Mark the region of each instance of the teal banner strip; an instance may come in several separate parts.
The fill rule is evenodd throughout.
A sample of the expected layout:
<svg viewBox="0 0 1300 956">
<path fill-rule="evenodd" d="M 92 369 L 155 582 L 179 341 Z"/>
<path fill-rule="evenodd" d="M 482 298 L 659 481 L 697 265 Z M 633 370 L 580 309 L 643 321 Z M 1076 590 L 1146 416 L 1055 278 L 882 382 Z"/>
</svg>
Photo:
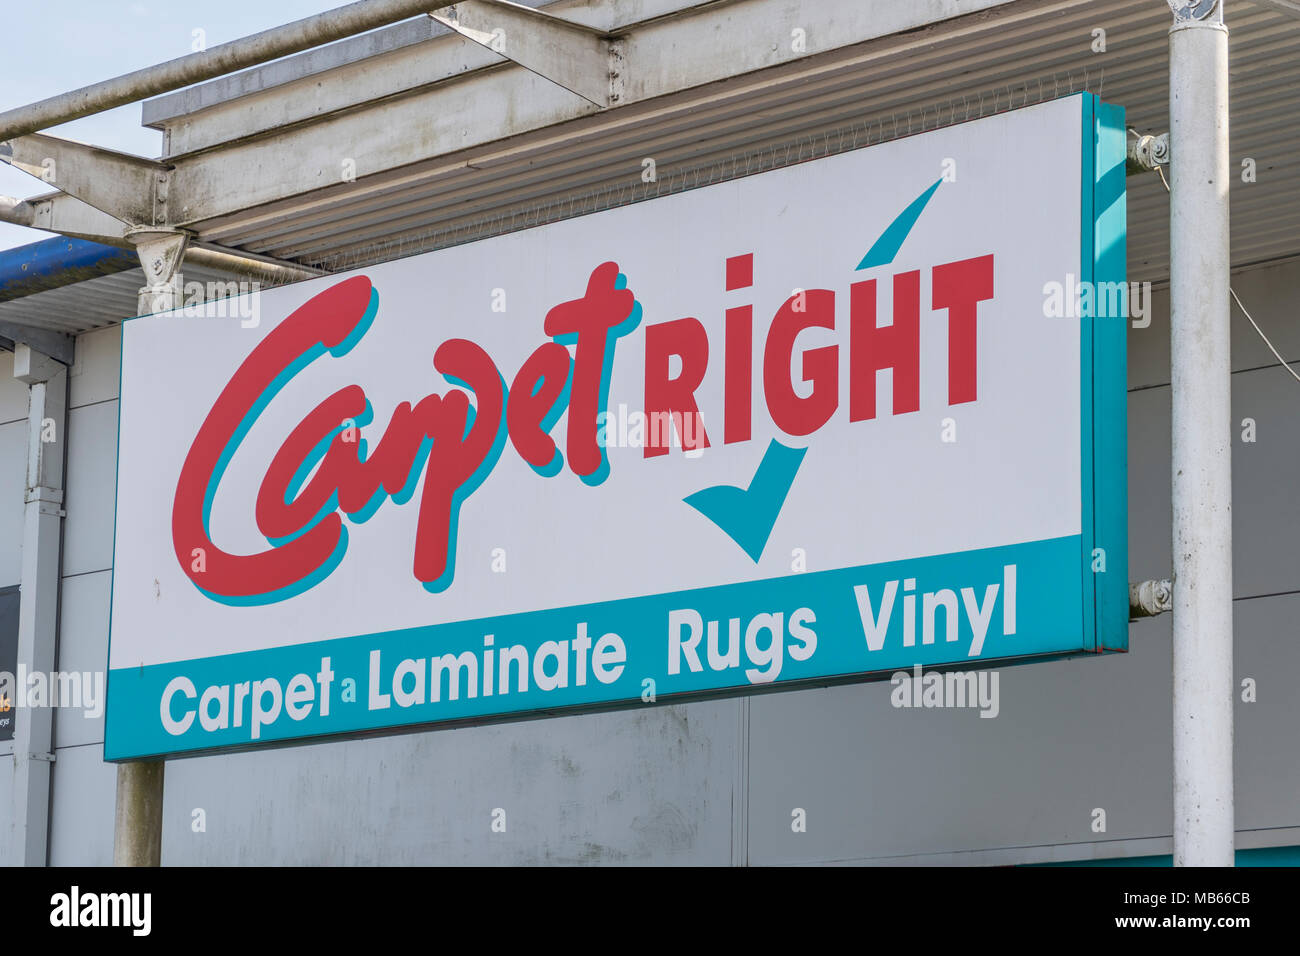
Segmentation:
<svg viewBox="0 0 1300 956">
<path fill-rule="evenodd" d="M 110 672 L 105 760 L 121 760 L 433 724 L 662 703 L 689 697 L 726 696 L 790 684 L 879 679 L 912 667 L 985 668 L 992 662 L 1082 653 L 1089 649 L 1077 580 L 1080 537 L 1072 536 L 1022 544 L 614 601 L 355 636 L 170 664 L 116 669 Z"/>
</svg>

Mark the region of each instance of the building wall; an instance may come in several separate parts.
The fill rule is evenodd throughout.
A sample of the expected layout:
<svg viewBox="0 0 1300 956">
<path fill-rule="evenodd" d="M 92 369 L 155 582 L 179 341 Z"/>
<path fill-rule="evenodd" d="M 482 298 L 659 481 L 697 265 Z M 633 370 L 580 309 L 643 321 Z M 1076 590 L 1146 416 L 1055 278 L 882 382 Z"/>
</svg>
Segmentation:
<svg viewBox="0 0 1300 956">
<path fill-rule="evenodd" d="M 1172 828 L 1170 617 L 1132 624 L 1130 654 L 999 669 L 1000 715 L 984 720 L 973 710 L 895 710 L 885 683 L 179 760 L 167 766 L 163 859 L 166 864 L 671 863 L 701 864 L 872 861 L 1003 863 L 1168 853 Z M 1300 562 L 1300 498 L 1294 493 L 1300 445 L 1295 382 L 1280 369 L 1241 316 L 1234 315 L 1236 677 L 1256 679 L 1258 702 L 1236 705 L 1239 847 L 1300 844 L 1300 696 L 1290 692 L 1300 674 Z M 72 379 L 60 659 L 62 669 L 103 670 L 106 658 L 113 528 L 119 335 L 112 328 L 80 336 Z M 1130 330 L 1130 578 L 1167 577 L 1170 570 L 1168 296 L 1157 292 L 1151 327 Z M 62 712 L 56 719 L 50 855 L 53 864 L 111 863 L 115 769 L 102 761 L 102 721 Z M 17 583 L 27 397 L 9 378 L 9 356 L 0 354 L 0 586 Z M 1233 285 L 1287 357 L 1300 357 L 1300 326 L 1292 318 L 1300 266 L 1292 263 L 1240 273 Z M 0 814 L 7 814 L 10 763 L 0 757 Z M 1240 441 L 1246 417 L 1255 419 L 1256 442 Z M 806 833 L 790 827 L 795 808 L 806 811 Z M 1106 811 L 1106 832 L 1092 830 L 1097 807 Z M 496 810 L 505 813 L 505 833 L 491 829 Z"/>
</svg>

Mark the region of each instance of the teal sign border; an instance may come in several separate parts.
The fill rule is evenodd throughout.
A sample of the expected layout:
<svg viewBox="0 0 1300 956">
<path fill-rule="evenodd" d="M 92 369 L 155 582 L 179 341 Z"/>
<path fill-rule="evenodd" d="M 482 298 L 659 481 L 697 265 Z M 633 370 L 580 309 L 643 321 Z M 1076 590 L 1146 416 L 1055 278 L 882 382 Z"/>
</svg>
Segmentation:
<svg viewBox="0 0 1300 956">
<path fill-rule="evenodd" d="M 1081 317 L 1083 547 L 1081 562 L 1084 598 L 1083 634 L 1091 636 L 1085 648 L 1096 652 L 1128 650 L 1127 369 L 1127 315 L 1087 315 Z M 1103 103 L 1093 94 L 1078 94 L 1083 112 L 1081 276 L 1102 290 L 1107 283 L 1126 283 L 1126 127 L 1123 107 Z M 1094 302 L 1104 302 L 1106 297 L 1097 295 Z"/>
</svg>

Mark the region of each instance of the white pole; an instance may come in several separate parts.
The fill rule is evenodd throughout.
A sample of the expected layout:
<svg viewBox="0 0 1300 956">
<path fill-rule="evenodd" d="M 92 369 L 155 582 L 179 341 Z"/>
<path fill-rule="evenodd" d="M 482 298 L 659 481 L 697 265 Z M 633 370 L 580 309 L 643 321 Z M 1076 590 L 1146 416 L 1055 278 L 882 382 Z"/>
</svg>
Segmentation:
<svg viewBox="0 0 1300 956">
<path fill-rule="evenodd" d="M 1176 16 L 1170 35 L 1172 491 L 1173 515 L 1173 686 L 1174 864 L 1180 866 L 1233 866 L 1234 858 L 1232 545 L 1229 294 L 1228 33 L 1222 22 L 1222 4 L 1170 1 Z"/>
</svg>

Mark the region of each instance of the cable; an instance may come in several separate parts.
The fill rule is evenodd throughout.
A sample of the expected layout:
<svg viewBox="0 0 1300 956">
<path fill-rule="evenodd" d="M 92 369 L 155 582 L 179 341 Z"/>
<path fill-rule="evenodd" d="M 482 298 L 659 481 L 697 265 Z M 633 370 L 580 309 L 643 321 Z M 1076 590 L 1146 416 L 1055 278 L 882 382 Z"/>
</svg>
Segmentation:
<svg viewBox="0 0 1300 956">
<path fill-rule="evenodd" d="M 1230 294 L 1233 299 L 1259 335 L 1284 368 L 1300 383 L 1300 376 L 1280 354 L 1244 306 L 1233 289 L 1229 287 Z"/>
<path fill-rule="evenodd" d="M 1233 289 L 1229 286 L 1230 295 L 1260 337 L 1285 370 L 1300 383 L 1300 376 L 1282 356 L 1245 307 Z M 1162 166 L 1155 166 L 1156 169 L 1167 192 L 1172 192 L 1165 176 Z"/>
</svg>

